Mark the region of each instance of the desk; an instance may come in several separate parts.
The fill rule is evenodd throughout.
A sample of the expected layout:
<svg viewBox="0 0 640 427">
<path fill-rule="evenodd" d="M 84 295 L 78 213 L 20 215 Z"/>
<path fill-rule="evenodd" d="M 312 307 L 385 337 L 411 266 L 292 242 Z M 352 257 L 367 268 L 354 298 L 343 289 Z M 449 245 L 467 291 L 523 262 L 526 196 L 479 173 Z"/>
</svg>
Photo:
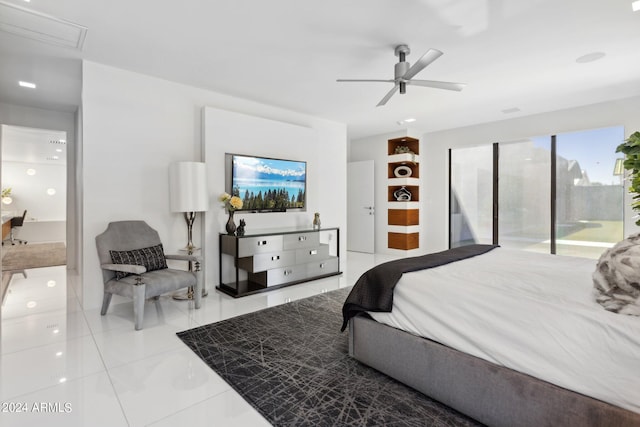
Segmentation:
<svg viewBox="0 0 640 427">
<path fill-rule="evenodd" d="M 11 230 L 11 217 L 7 218 L 2 218 L 2 238 L 3 242 L 10 234 Z"/>
</svg>

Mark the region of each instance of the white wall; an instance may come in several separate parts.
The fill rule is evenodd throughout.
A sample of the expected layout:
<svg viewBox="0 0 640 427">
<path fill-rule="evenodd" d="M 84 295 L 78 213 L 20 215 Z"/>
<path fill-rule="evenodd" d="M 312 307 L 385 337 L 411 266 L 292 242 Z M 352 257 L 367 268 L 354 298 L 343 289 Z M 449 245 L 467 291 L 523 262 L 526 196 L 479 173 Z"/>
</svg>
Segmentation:
<svg viewBox="0 0 640 427">
<path fill-rule="evenodd" d="M 448 149 L 488 144 L 495 142 L 516 140 L 528 137 L 622 125 L 625 129 L 625 137 L 640 128 L 640 96 L 626 99 L 501 121 L 445 131 L 425 134 L 421 137 L 421 152 L 422 162 L 421 169 L 423 212 L 424 218 L 421 237 L 425 239 L 425 249 L 429 252 L 447 249 L 448 243 Z M 633 214 L 630 208 L 631 196 L 625 192 L 625 219 L 624 230 L 625 236 L 640 230 L 634 223 Z"/>
<path fill-rule="evenodd" d="M 2 178 L 3 188 L 8 187 L 12 188 L 12 198 L 13 202 L 9 205 L 3 205 L 3 215 L 20 216 L 27 210 L 25 221 L 21 229 L 16 233 L 16 237 L 31 243 L 42 242 L 66 242 L 66 212 L 67 192 L 66 179 L 67 167 L 63 165 L 40 164 L 9 161 L 2 161 Z M 29 175 L 25 172 L 30 168 L 36 170 L 36 175 Z M 55 194 L 51 195 L 47 193 L 47 189 L 55 189 Z"/>
<path fill-rule="evenodd" d="M 315 153 L 314 168 L 319 180 L 312 201 L 323 214 L 323 224 L 346 228 L 346 126 L 278 108 L 86 61 L 83 64 L 82 125 L 83 154 L 82 177 L 84 187 L 82 208 L 83 226 L 83 305 L 85 309 L 99 307 L 102 299 L 102 281 L 95 246 L 95 236 L 103 231 L 110 220 L 143 219 L 159 232 L 167 252 L 173 252 L 186 244 L 186 226 L 182 215 L 169 212 L 168 165 L 175 161 L 202 161 L 202 108 L 207 106 L 309 127 L 315 130 L 322 148 Z M 194 243 L 216 254 L 218 241 L 204 240 L 201 214 L 194 231 Z M 219 141 L 221 152 L 250 152 L 258 146 L 244 146 L 233 140 Z M 217 273 L 209 271 L 207 287 L 212 292 L 217 280 Z M 210 188 L 214 201 L 225 185 L 222 181 L 219 188 Z M 265 152 L 273 141 L 262 140 Z M 209 211 L 215 216 L 219 207 L 216 203 Z M 205 263 L 205 269 L 214 270 Z"/>
<path fill-rule="evenodd" d="M 307 202 L 306 211 L 262 213 L 235 213 L 235 222 L 245 219 L 247 232 L 278 227 L 312 227 L 314 212 L 320 212 L 323 227 L 336 226 L 346 219 L 346 144 L 340 135 L 340 127 L 317 126 L 307 121 L 304 126 L 236 112 L 207 107 L 204 111 L 204 138 L 205 160 L 208 166 L 208 189 L 211 195 L 211 210 L 206 213 L 206 242 L 217 242 L 219 232 L 224 232 L 227 215 L 217 197 L 225 191 L 225 153 L 233 153 L 303 161 L 307 161 Z M 213 281 L 212 275 L 216 275 L 219 267 L 219 253 L 216 245 L 209 245 L 205 255 L 208 268 L 206 272 L 209 283 Z M 346 242 L 346 227 L 341 225 L 342 239 Z M 334 196 L 342 201 L 334 200 Z"/>
<path fill-rule="evenodd" d="M 26 208 L 27 212 L 26 221 L 66 221 L 66 166 L 62 165 L 39 164 L 9 161 L 2 161 L 2 175 L 3 187 L 12 187 L 12 204 L 3 206 L 3 211 L 11 211 L 15 214 L 21 214 Z M 27 168 L 36 170 L 35 176 L 26 174 Z M 46 192 L 50 188 L 55 190 L 55 194 L 50 195 Z"/>
</svg>

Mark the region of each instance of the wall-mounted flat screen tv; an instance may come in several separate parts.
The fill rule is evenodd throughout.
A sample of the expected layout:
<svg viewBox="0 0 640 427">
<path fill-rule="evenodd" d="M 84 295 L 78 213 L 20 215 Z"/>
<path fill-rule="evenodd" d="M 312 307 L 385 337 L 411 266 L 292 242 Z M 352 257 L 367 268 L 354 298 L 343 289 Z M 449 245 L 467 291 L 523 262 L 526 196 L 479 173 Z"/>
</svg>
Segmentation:
<svg viewBox="0 0 640 427">
<path fill-rule="evenodd" d="M 244 203 L 241 211 L 256 212 L 282 212 L 292 210 L 306 210 L 306 161 L 301 161 L 270 158 L 245 155 L 227 154 L 227 169 L 231 165 L 231 173 L 227 173 L 227 190 L 230 194 L 240 197 Z"/>
</svg>

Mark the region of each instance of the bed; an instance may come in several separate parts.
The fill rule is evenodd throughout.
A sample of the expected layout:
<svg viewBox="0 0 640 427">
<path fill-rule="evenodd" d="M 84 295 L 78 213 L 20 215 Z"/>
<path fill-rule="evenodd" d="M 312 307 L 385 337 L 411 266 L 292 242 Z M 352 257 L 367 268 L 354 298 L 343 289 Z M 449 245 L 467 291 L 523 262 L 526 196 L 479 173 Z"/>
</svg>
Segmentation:
<svg viewBox="0 0 640 427">
<path fill-rule="evenodd" d="M 595 260 L 533 253 L 485 245 L 473 245 L 421 257 L 409 258 L 378 266 L 364 274 L 355 285 L 343 307 L 344 325 L 349 327 L 350 355 L 364 363 L 485 424 L 493 426 L 640 426 L 640 318 L 607 312 L 593 300 L 591 275 L 595 269 Z"/>
</svg>

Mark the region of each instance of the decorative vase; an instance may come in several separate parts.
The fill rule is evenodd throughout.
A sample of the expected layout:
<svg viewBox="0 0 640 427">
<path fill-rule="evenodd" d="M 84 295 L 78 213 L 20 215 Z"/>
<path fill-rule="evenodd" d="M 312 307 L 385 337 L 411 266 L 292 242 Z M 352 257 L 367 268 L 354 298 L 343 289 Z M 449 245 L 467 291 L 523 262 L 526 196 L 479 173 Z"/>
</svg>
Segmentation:
<svg viewBox="0 0 640 427">
<path fill-rule="evenodd" d="M 226 224 L 226 228 L 227 234 L 231 235 L 235 235 L 236 229 L 236 225 L 234 222 L 234 211 L 229 211 L 229 216 L 228 220 Z"/>
</svg>

